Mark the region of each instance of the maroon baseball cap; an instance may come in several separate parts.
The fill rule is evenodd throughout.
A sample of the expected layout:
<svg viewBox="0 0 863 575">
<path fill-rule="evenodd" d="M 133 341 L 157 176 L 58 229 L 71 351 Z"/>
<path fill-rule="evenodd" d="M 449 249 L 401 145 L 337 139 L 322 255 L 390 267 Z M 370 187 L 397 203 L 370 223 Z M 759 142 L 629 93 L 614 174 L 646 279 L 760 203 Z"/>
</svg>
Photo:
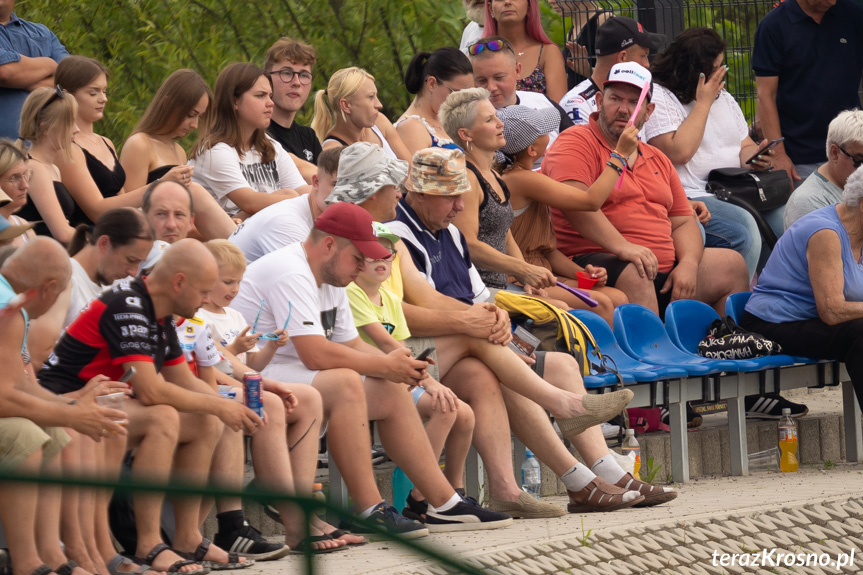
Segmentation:
<svg viewBox="0 0 863 575">
<path fill-rule="evenodd" d="M 380 243 L 374 229 L 371 215 L 364 209 L 355 204 L 347 202 L 339 202 L 328 206 L 315 220 L 314 227 L 329 234 L 350 240 L 366 257 L 377 259 L 383 259 L 392 255 L 390 251 Z"/>
</svg>

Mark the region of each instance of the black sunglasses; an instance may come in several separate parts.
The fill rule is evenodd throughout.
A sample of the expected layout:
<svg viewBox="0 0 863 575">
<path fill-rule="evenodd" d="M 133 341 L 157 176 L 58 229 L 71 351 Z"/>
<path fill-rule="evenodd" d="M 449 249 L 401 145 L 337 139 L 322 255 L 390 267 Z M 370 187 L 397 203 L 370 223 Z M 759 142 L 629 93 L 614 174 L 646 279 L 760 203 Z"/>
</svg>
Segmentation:
<svg viewBox="0 0 863 575">
<path fill-rule="evenodd" d="M 58 100 L 64 99 L 66 95 L 66 91 L 58 84 L 57 84 L 54 91 L 51 95 L 41 107 L 37 113 L 35 117 L 36 126 L 38 133 L 39 118 L 44 111 L 53 103 Z"/>
<path fill-rule="evenodd" d="M 855 169 L 860 167 L 863 163 L 863 159 L 856 158 L 850 154 L 845 150 L 844 150 L 842 146 L 837 145 L 838 149 L 846 156 L 851 160 Z"/>
</svg>

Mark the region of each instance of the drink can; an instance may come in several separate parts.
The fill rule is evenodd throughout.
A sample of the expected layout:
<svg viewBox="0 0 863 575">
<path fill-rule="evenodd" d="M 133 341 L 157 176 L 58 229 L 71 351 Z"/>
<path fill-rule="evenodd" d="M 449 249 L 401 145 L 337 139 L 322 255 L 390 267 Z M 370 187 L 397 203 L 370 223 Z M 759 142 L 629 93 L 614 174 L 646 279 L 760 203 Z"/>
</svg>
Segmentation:
<svg viewBox="0 0 863 575">
<path fill-rule="evenodd" d="M 244 395 L 244 401 L 245 405 L 263 419 L 264 415 L 264 410 L 262 402 L 261 393 L 262 375 L 257 372 L 251 371 L 243 373 Z"/>
</svg>

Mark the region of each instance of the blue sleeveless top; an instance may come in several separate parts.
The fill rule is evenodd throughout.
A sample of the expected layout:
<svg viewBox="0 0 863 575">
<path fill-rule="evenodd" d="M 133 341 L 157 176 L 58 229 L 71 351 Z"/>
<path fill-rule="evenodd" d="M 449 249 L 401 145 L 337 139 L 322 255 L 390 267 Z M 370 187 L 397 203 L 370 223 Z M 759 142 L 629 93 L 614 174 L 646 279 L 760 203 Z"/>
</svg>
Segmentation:
<svg viewBox="0 0 863 575">
<path fill-rule="evenodd" d="M 844 280 L 844 295 L 847 301 L 863 301 L 863 265 L 852 256 L 849 234 L 840 220 L 835 206 L 828 206 L 814 211 L 797 220 L 780 238 L 758 280 L 758 284 L 746 306 L 746 311 L 768 322 L 779 323 L 814 319 L 818 317 L 814 294 L 809 276 L 809 268 L 806 252 L 809 240 L 818 231 L 830 228 L 840 237 Z"/>
</svg>

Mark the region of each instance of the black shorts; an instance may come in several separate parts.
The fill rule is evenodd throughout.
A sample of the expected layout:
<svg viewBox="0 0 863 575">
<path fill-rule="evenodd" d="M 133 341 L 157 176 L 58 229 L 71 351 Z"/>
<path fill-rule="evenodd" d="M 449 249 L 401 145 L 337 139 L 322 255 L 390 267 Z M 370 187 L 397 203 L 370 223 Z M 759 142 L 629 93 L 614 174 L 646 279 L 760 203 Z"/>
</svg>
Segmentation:
<svg viewBox="0 0 863 575">
<path fill-rule="evenodd" d="M 594 253 L 579 255 L 572 258 L 573 262 L 582 267 L 589 265 L 606 268 L 607 272 L 607 285 L 610 287 L 615 287 L 618 279 L 624 270 L 631 262 L 619 259 L 616 255 L 605 252 Z M 670 272 L 658 272 L 653 282 L 656 295 L 659 312 L 659 316 L 664 319 L 664 313 L 671 300 L 671 290 L 664 294 L 660 292 L 670 273 Z M 672 268 L 676 267 L 678 261 L 675 261 Z"/>
</svg>

